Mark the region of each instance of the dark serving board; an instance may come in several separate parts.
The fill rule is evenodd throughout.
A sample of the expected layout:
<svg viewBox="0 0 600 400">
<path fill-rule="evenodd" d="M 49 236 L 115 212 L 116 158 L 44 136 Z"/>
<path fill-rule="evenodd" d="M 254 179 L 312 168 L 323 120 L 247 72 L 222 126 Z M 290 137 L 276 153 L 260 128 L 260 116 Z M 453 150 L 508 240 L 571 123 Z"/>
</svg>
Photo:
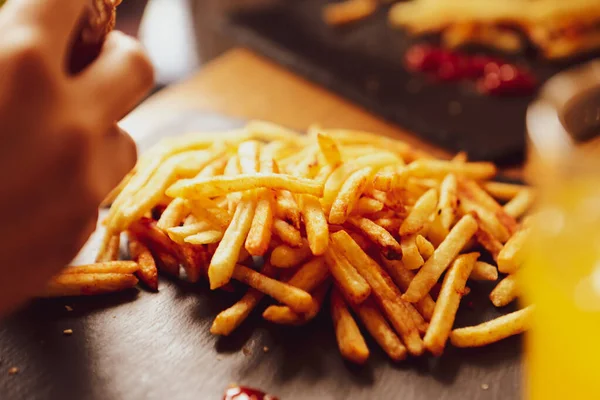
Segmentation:
<svg viewBox="0 0 600 400">
<path fill-rule="evenodd" d="M 232 383 L 254 386 L 279 396 L 283 400 L 318 399 L 352 400 L 357 399 L 403 399 L 407 400 L 454 399 L 514 399 L 519 397 L 521 385 L 521 338 L 515 337 L 482 349 L 462 350 L 449 347 L 442 357 L 411 359 L 396 365 L 389 361 L 373 341 L 367 341 L 373 354 L 366 366 L 358 367 L 345 363 L 339 355 L 328 312 L 324 312 L 306 327 L 286 328 L 263 322 L 258 309 L 230 338 L 220 338 L 210 335 L 209 328 L 215 315 L 238 299 L 239 295 L 217 291 L 211 293 L 205 283 L 194 285 L 181 281 L 161 279 L 159 294 L 134 290 L 120 294 L 91 298 L 40 299 L 0 322 L 0 400 L 73 399 L 100 400 L 139 399 L 220 400 L 225 388 Z M 159 137 L 194 129 L 213 130 L 238 126 L 241 122 L 210 114 L 183 114 L 149 132 L 140 141 L 140 147 L 145 148 Z M 486 298 L 489 285 L 470 284 L 472 292 L 464 301 L 473 303 L 475 308 L 463 307 L 458 316 L 457 325 L 473 324 L 499 315 Z M 77 259 L 76 264 L 93 260 L 99 237 L 96 233 Z M 9 376 L 8 371 L 13 366 L 19 368 L 18 374 Z M 63 329 L 73 329 L 73 336 L 63 336 Z M 66 304 L 73 308 L 72 312 L 65 310 Z"/>
<path fill-rule="evenodd" d="M 284 0 L 270 6 L 237 13 L 231 16 L 225 25 L 225 30 L 242 43 L 261 52 L 284 65 L 426 139 L 452 151 L 468 151 L 470 158 L 509 162 L 519 161 L 522 157 L 525 144 L 525 111 L 533 96 L 519 97 L 490 97 L 477 94 L 472 83 L 438 83 L 419 75 L 408 72 L 403 66 L 403 56 L 406 49 L 416 41 L 400 30 L 391 28 L 387 21 L 387 7 L 380 9 L 375 15 L 348 27 L 334 28 L 328 26 L 321 20 L 321 9 L 329 0 Z M 573 62 L 560 64 L 543 62 L 530 55 L 525 59 L 513 60 L 528 65 L 542 82 Z M 460 104 L 461 113 L 455 116 L 451 110 L 456 107 L 456 103 Z"/>
</svg>

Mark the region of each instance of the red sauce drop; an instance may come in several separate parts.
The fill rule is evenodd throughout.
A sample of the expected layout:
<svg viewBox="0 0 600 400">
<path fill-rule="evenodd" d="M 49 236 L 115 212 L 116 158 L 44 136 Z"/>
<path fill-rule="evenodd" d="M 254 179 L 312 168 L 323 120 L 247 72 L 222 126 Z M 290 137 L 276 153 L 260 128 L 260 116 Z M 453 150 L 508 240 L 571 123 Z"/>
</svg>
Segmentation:
<svg viewBox="0 0 600 400">
<path fill-rule="evenodd" d="M 536 81 L 534 77 L 529 71 L 507 62 L 499 58 L 480 55 L 469 55 L 465 53 L 451 51 L 428 45 L 421 44 L 411 47 L 405 54 L 406 65 L 409 70 L 426 73 L 441 81 L 450 81 L 469 80 L 476 81 L 480 92 L 487 95 L 526 95 L 535 91 Z"/>
<path fill-rule="evenodd" d="M 279 400 L 275 397 L 270 395 L 263 392 L 259 390 L 243 386 L 235 386 L 227 389 L 223 397 L 223 400 Z"/>
</svg>

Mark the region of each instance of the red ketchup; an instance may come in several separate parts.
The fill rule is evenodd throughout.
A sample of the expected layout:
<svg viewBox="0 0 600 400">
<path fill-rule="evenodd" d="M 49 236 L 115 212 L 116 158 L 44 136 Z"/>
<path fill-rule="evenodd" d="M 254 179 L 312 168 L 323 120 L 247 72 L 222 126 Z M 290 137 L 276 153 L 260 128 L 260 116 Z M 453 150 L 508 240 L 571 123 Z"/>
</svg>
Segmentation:
<svg viewBox="0 0 600 400">
<path fill-rule="evenodd" d="M 476 81 L 478 89 L 481 93 L 491 95 L 527 95 L 532 93 L 536 86 L 536 81 L 533 75 L 528 71 L 515 65 L 498 58 L 479 55 L 471 55 L 428 45 L 414 45 L 405 54 L 406 67 L 411 71 L 422 72 L 432 76 L 441 81 L 454 81 L 465 80 Z"/>
<path fill-rule="evenodd" d="M 247 387 L 241 386 L 235 386 L 227 389 L 223 397 L 223 400 L 279 400 L 275 397 L 270 395 L 263 392 L 259 390 Z"/>
</svg>

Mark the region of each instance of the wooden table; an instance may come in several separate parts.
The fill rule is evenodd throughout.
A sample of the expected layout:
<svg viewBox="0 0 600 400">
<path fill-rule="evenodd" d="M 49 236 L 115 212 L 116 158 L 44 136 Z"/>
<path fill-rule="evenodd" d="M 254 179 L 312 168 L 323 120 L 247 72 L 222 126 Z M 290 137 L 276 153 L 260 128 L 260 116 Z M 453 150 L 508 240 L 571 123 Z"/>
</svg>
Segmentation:
<svg viewBox="0 0 600 400">
<path fill-rule="evenodd" d="M 193 109 L 213 111 L 244 119 L 266 119 L 299 130 L 304 130 L 313 123 L 329 128 L 345 128 L 360 129 L 379 133 L 402 140 L 441 157 L 447 157 L 448 153 L 391 124 L 384 121 L 340 97 L 290 72 L 268 60 L 247 50 L 239 48 L 228 52 L 208 64 L 190 79 L 166 89 L 151 97 L 133 112 L 125 121 L 134 136 L 141 134 L 143 128 L 169 116 L 174 112 Z"/>
</svg>

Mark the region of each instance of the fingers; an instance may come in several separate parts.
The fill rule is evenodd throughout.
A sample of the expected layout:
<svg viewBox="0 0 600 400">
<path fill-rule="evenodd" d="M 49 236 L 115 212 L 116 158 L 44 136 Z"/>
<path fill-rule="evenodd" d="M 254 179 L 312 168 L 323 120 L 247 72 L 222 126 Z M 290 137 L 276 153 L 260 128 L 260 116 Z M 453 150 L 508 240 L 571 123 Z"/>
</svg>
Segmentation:
<svg viewBox="0 0 600 400">
<path fill-rule="evenodd" d="M 19 0 L 17 1 L 9 1 L 3 7 L 2 11 L 6 13 L 13 22 L 17 24 L 27 24 L 41 30 L 41 34 L 58 46 L 64 47 L 67 42 L 71 40 L 71 35 L 78 23 L 85 10 L 90 4 L 90 0 Z"/>
<path fill-rule="evenodd" d="M 105 44 L 97 60 L 79 75 L 78 79 L 83 87 L 82 90 L 98 104 L 97 99 L 102 99 L 102 118 L 114 121 L 123 117 L 148 93 L 154 82 L 154 73 L 153 68 L 140 43 L 136 40 L 119 32 L 111 32 L 108 36 Z"/>
<path fill-rule="evenodd" d="M 127 133 L 126 133 L 115 124 L 106 135 L 98 138 L 93 150 L 93 161 L 88 164 L 91 171 L 91 175 L 88 179 L 89 184 L 94 186 L 94 199 L 98 199 L 97 207 L 100 201 L 113 189 L 134 166 L 137 159 L 137 152 L 135 143 Z"/>
</svg>

